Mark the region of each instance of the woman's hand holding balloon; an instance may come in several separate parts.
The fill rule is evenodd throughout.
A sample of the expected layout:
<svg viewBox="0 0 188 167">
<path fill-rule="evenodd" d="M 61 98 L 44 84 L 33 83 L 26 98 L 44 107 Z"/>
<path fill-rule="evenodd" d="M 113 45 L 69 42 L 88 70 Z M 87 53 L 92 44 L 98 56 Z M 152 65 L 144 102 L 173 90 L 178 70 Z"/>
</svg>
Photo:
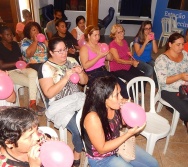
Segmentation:
<svg viewBox="0 0 188 167">
<path fill-rule="evenodd" d="M 75 66 L 74 66 L 72 70 L 74 71 L 72 72 L 75 72 L 79 74 L 81 74 L 83 71 L 83 67 L 82 67 L 79 65 Z"/>
<path fill-rule="evenodd" d="M 30 167 L 40 167 L 41 165 L 41 161 L 39 157 L 40 153 L 39 149 L 40 151 L 40 147 L 37 143 L 37 145 L 35 145 L 32 147 L 31 148 L 29 152 L 28 153 L 28 159 Z"/>
<path fill-rule="evenodd" d="M 141 127 L 136 126 L 132 128 L 131 128 L 126 132 L 132 136 L 138 134 L 139 133 L 145 128 L 146 124 L 145 122 Z"/>
<path fill-rule="evenodd" d="M 188 73 L 181 73 L 180 76 L 181 74 L 181 79 L 184 81 L 188 81 Z"/>
</svg>

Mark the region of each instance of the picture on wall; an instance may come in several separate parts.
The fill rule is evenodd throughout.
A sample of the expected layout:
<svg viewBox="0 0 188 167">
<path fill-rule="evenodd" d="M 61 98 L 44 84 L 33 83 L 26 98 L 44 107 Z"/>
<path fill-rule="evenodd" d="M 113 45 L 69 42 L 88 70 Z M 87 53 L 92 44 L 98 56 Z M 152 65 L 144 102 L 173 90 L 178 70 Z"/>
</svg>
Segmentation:
<svg viewBox="0 0 188 167">
<path fill-rule="evenodd" d="M 188 11 L 188 0 L 169 0 L 168 3 L 168 4 L 167 8 L 179 10 L 183 10 Z"/>
</svg>

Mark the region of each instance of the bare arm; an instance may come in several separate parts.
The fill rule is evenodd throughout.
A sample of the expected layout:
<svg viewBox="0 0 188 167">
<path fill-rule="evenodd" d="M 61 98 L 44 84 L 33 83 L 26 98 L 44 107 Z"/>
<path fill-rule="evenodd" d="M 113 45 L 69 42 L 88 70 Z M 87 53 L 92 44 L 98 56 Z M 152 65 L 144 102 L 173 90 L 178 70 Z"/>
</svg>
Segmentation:
<svg viewBox="0 0 188 167">
<path fill-rule="evenodd" d="M 153 46 L 153 52 L 156 53 L 158 52 L 158 47 L 156 41 L 157 40 L 153 40 L 152 42 Z"/>
<path fill-rule="evenodd" d="M 88 80 L 88 77 L 86 73 L 84 72 L 82 67 L 78 65 L 79 66 L 74 67 L 73 70 L 75 72 L 77 72 L 80 78 L 80 79 L 79 83 L 84 85 L 87 84 Z"/>
<path fill-rule="evenodd" d="M 51 98 L 57 95 L 65 86 L 69 80 L 70 76 L 74 73 L 73 70 L 67 70 L 66 74 L 65 75 L 61 80 L 54 84 L 53 79 L 51 78 L 45 78 L 39 79 L 39 82 L 43 92 L 44 92 L 44 94 L 47 98 Z"/>
<path fill-rule="evenodd" d="M 109 152 L 117 148 L 126 140 L 143 129 L 143 127 L 137 128 L 138 127 L 133 128 L 130 130 L 125 134 L 112 140 L 106 141 L 105 142 L 105 137 L 101 122 L 96 112 L 90 112 L 86 117 L 84 121 L 84 127 L 86 130 L 88 135 L 91 142 L 100 154 L 108 153 Z M 93 133 L 93 132 L 97 132 L 98 133 Z"/>
<path fill-rule="evenodd" d="M 48 39 L 49 41 L 51 39 L 53 35 L 52 32 L 46 32 Z"/>
<path fill-rule="evenodd" d="M 77 32 L 74 28 L 71 32 L 71 33 L 76 40 L 77 40 Z"/>
<path fill-rule="evenodd" d="M 0 61 L 0 69 L 5 70 L 9 68 L 15 67 L 15 63 L 17 62 L 6 63 L 1 60 Z"/>
<path fill-rule="evenodd" d="M 100 59 L 106 56 L 108 53 L 104 53 L 98 52 L 96 57 L 90 60 L 89 59 L 88 50 L 86 46 L 85 46 L 81 47 L 79 54 L 80 56 L 81 63 L 84 69 L 87 69 L 91 67 Z"/>
<path fill-rule="evenodd" d="M 166 84 L 171 84 L 179 80 L 188 81 L 188 73 L 182 73 L 172 76 L 170 76 L 166 78 Z"/>
<path fill-rule="evenodd" d="M 6 100 L 8 102 L 14 103 L 16 99 L 16 95 L 14 89 L 12 93 Z"/>
</svg>

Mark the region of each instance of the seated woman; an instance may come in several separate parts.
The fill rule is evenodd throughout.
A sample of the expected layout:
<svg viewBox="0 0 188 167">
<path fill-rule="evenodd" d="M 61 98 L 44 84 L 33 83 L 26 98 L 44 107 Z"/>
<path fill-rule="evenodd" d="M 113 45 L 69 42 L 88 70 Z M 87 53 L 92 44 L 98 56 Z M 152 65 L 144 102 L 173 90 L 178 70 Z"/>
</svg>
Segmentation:
<svg viewBox="0 0 188 167">
<path fill-rule="evenodd" d="M 116 76 L 125 79 L 127 82 L 136 77 L 140 76 L 144 76 L 144 75 L 137 67 L 139 63 L 139 62 L 131 58 L 128 52 L 129 52 L 129 48 L 127 43 L 124 39 L 125 30 L 124 29 L 121 25 L 117 24 L 116 24 L 112 26 L 111 30 L 110 37 L 114 39 L 109 45 L 110 49 L 110 53 L 112 54 L 114 60 L 110 61 L 110 71 Z"/>
<path fill-rule="evenodd" d="M 15 70 L 16 68 L 15 63 L 16 65 L 16 62 L 22 59 L 22 56 L 20 48 L 17 42 L 13 41 L 13 37 L 12 32 L 10 28 L 6 26 L 2 26 L 1 28 L 0 26 L 0 35 L 1 39 L 0 44 L 0 69 L 5 70 L 7 70 L 9 75 L 12 80 L 14 84 L 16 84 L 28 87 L 29 89 L 29 101 L 30 99 L 29 107 L 33 109 L 38 112 L 39 115 L 42 115 L 41 108 L 39 109 L 40 108 L 36 105 L 37 91 L 37 84 L 36 86 L 37 73 L 36 71 L 30 68 L 20 69 Z"/>
<path fill-rule="evenodd" d="M 159 167 L 158 163 L 153 157 L 138 146 L 135 147 L 135 159 L 129 162 L 125 161 L 122 157 L 117 155 L 118 148 L 124 141 L 142 131 L 145 125 L 141 127 L 137 127 L 131 128 L 125 134 L 121 136 L 119 131 L 122 125 L 122 120 L 120 112 L 120 107 L 126 100 L 122 97 L 120 93 L 121 89 L 115 77 L 100 77 L 95 80 L 92 86 L 89 90 L 84 106 L 80 126 L 81 124 L 81 130 L 82 136 L 85 142 L 90 167 L 107 167 L 105 166 L 112 167 Z M 96 131 L 98 133 L 92 133 Z"/>
<path fill-rule="evenodd" d="M 80 57 L 81 63 L 87 74 L 88 74 L 89 80 L 87 85 L 90 87 L 95 79 L 99 77 L 106 76 L 111 76 L 112 74 L 110 72 L 109 73 L 105 67 L 105 60 L 111 61 L 112 60 L 112 56 L 110 52 L 108 51 L 104 53 L 102 52 L 101 51 L 99 40 L 100 38 L 99 28 L 92 25 L 91 25 L 87 27 L 84 33 L 85 40 L 87 41 L 87 44 L 81 47 L 80 52 Z M 125 83 L 124 83 L 119 79 L 118 78 L 118 83 L 120 84 L 122 91 L 122 96 L 128 98 L 126 87 Z"/>
<path fill-rule="evenodd" d="M 134 43 L 134 47 L 135 51 L 133 56 L 139 63 L 137 67 L 139 70 L 143 71 L 145 76 L 151 77 L 153 76 L 155 83 L 157 82 L 156 77 L 154 72 L 153 74 L 154 68 L 154 61 L 152 58 L 152 52 L 157 53 L 158 51 L 158 49 L 155 38 L 154 39 L 154 34 L 152 31 L 152 23 L 149 21 L 143 21 L 139 30 L 135 38 Z M 153 75 L 154 73 L 154 77 Z M 156 85 L 157 87 L 157 84 Z"/>
<path fill-rule="evenodd" d="M 75 59 L 71 58 L 72 57 L 67 57 L 67 53 L 68 49 L 62 39 L 58 37 L 49 40 L 49 58 L 40 68 L 38 74 L 39 82 L 43 92 L 47 99 L 47 102 L 49 106 L 46 112 L 47 118 L 54 122 L 54 126 L 58 128 L 62 127 L 64 128 L 66 127 L 72 134 L 72 140 L 74 147 L 74 156 L 75 160 L 74 162 L 74 166 L 79 166 L 80 162 L 80 155 L 83 146 L 82 143 L 79 132 L 76 125 L 76 117 L 77 111 L 82 108 L 85 101 L 85 94 L 79 90 L 78 84 L 75 84 L 70 81 L 70 77 L 73 73 L 77 73 L 80 77 L 79 84 L 87 84 L 88 78 L 81 66 L 79 66 Z"/>
<path fill-rule="evenodd" d="M 23 31 L 25 26 L 28 22 L 32 21 L 32 15 L 30 11 L 26 9 L 24 9 L 23 11 L 22 9 L 22 14 L 24 21 L 22 22 L 18 22 L 16 26 L 17 41 L 20 42 L 24 37 Z"/>
<path fill-rule="evenodd" d="M 2 166 L 21 167 L 41 167 L 41 162 L 39 158 L 40 151 L 40 147 L 38 142 L 39 138 L 38 133 L 38 126 L 39 122 L 38 117 L 33 111 L 27 108 L 16 107 L 12 107 L 4 110 L 0 112 L 0 163 Z"/>
<path fill-rule="evenodd" d="M 23 57 L 24 60 L 28 63 L 29 63 L 29 67 L 30 67 L 38 71 L 39 66 L 44 62 L 47 60 L 47 49 L 48 43 L 46 39 L 44 42 L 38 42 L 37 37 L 38 34 L 43 32 L 42 31 L 40 25 L 36 22 L 29 22 L 29 23 L 25 25 L 23 33 L 24 33 L 25 38 L 22 40 L 21 45 L 21 50 Z"/>
<path fill-rule="evenodd" d="M 76 26 L 71 32 L 71 33 L 76 40 L 77 38 L 78 42 L 82 36 L 83 36 L 85 28 L 86 28 L 85 23 L 85 17 L 80 15 L 80 17 L 79 15 L 76 19 Z"/>
<path fill-rule="evenodd" d="M 169 37 L 167 46 L 167 50 L 156 59 L 155 64 L 156 72 L 158 80 L 158 84 L 159 84 L 162 91 L 161 92 L 161 97 L 176 109 L 180 114 L 180 119 L 182 119 L 183 120 L 188 132 L 188 102 L 181 99 L 176 95 L 179 91 L 179 86 L 180 86 L 186 82 L 188 82 L 188 59 L 187 52 L 183 50 L 184 48 L 184 38 L 181 34 L 177 33 L 174 33 Z"/>
<path fill-rule="evenodd" d="M 76 59 L 77 61 L 78 63 L 79 61 L 79 57 L 78 59 L 79 55 L 78 52 L 75 51 L 79 50 L 78 42 L 77 41 L 73 36 L 67 29 L 67 27 L 65 21 L 62 19 L 58 19 L 60 20 L 57 20 L 55 24 L 57 31 L 57 33 L 52 36 L 55 37 L 61 37 L 64 42 L 66 45 L 68 49 L 68 57 L 72 57 Z"/>
</svg>

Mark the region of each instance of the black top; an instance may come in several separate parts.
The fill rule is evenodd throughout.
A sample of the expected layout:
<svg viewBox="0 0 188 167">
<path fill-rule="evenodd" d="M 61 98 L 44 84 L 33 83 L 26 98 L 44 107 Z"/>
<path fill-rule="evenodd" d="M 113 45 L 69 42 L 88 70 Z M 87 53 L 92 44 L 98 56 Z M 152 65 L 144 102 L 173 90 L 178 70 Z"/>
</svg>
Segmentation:
<svg viewBox="0 0 188 167">
<path fill-rule="evenodd" d="M 66 36 L 64 37 L 59 36 L 57 31 L 56 34 L 53 35 L 53 37 L 58 37 L 62 38 L 62 39 L 66 45 L 66 47 L 71 48 L 72 47 L 73 49 L 73 46 L 78 46 L 78 45 L 77 41 L 69 31 L 67 31 L 66 34 Z"/>
<path fill-rule="evenodd" d="M 21 51 L 19 45 L 16 43 L 18 42 L 12 41 L 12 50 L 10 50 L 3 45 L 1 41 L 0 44 L 0 60 L 4 62 L 2 63 L 11 63 L 15 62 L 16 63 L 19 59 L 19 57 L 22 57 Z M 16 66 L 15 66 L 11 68 L 3 69 L 4 70 L 11 70 L 16 69 Z"/>
</svg>

